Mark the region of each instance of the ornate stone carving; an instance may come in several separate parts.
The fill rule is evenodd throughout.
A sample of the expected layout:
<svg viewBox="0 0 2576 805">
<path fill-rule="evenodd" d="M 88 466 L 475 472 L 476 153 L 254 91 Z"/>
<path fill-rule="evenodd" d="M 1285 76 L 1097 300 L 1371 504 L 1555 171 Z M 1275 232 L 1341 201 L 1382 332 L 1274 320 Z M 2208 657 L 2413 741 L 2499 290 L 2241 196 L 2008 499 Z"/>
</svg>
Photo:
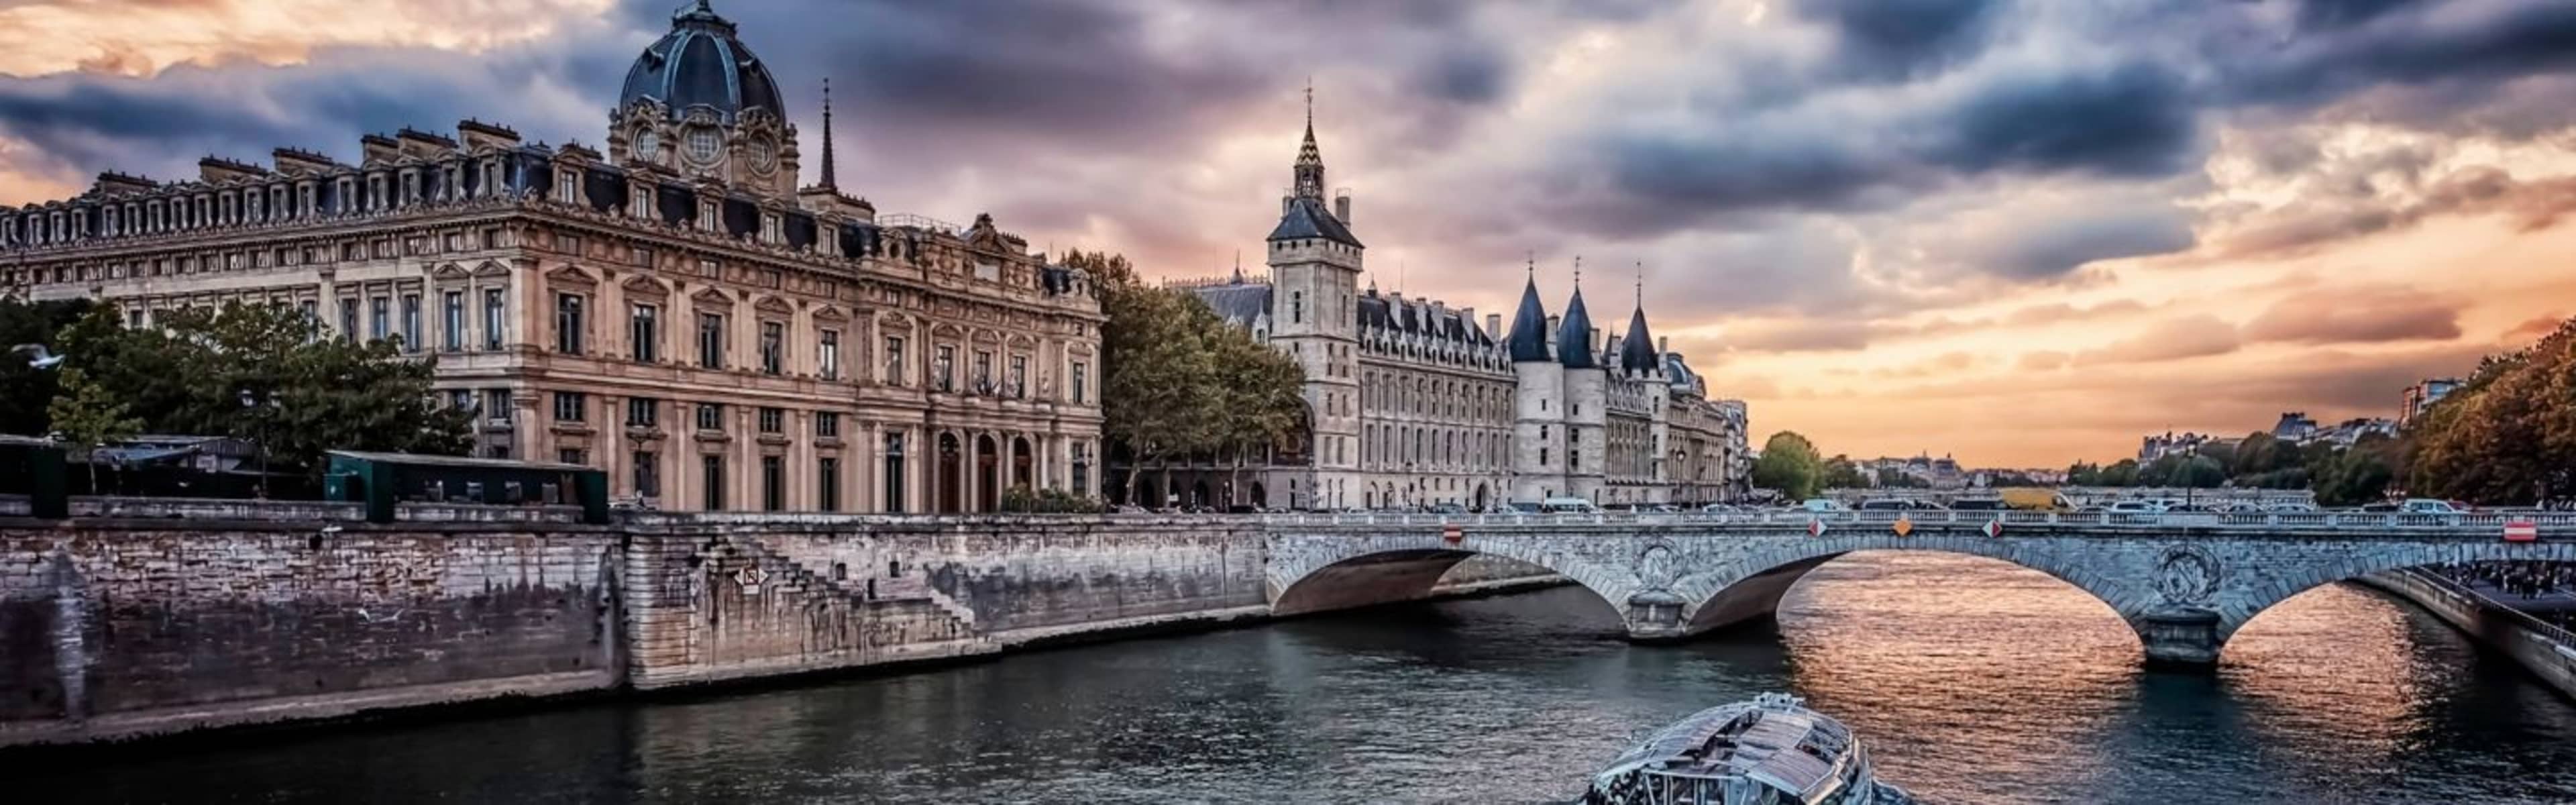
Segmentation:
<svg viewBox="0 0 2576 805">
<path fill-rule="evenodd" d="M 2156 587 L 2168 603 L 2183 606 L 2208 607 L 2215 598 L 2221 577 L 2221 567 L 2217 559 L 2206 549 L 2197 545 L 2175 545 L 2165 550 L 2158 564 Z"/>
</svg>

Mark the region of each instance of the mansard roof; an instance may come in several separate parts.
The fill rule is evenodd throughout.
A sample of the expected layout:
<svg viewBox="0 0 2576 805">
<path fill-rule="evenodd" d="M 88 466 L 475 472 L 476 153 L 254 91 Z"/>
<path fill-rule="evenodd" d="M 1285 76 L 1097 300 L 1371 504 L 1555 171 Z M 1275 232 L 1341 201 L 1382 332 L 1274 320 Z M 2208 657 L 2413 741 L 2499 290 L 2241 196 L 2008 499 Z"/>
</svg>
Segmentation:
<svg viewBox="0 0 2576 805">
<path fill-rule="evenodd" d="M 1538 294 L 1533 277 L 1526 285 L 1507 339 L 1513 362 L 1543 362 L 1550 359 L 1547 343 L 1546 314 Z"/>
<path fill-rule="evenodd" d="M 1418 301 L 1380 295 L 1373 289 L 1357 300 L 1356 318 L 1363 329 L 1377 329 L 1476 346 L 1489 346 L 1495 342 L 1462 311 L 1439 309 Z"/>
<path fill-rule="evenodd" d="M 1557 340 L 1560 363 L 1567 368 L 1591 369 L 1600 367 L 1593 353 L 1595 347 L 1590 340 L 1593 328 L 1579 286 L 1575 290 L 1559 330 Z"/>
<path fill-rule="evenodd" d="M 1269 314 L 1272 297 L 1272 287 L 1264 284 L 1237 283 L 1195 287 L 1190 290 L 1222 319 L 1248 325 Z"/>
<path fill-rule="evenodd" d="M 1354 247 L 1364 246 L 1350 232 L 1347 227 L 1329 212 L 1320 198 L 1297 197 L 1290 200 L 1278 225 L 1268 237 L 1268 241 L 1294 240 L 1320 238 Z"/>
</svg>

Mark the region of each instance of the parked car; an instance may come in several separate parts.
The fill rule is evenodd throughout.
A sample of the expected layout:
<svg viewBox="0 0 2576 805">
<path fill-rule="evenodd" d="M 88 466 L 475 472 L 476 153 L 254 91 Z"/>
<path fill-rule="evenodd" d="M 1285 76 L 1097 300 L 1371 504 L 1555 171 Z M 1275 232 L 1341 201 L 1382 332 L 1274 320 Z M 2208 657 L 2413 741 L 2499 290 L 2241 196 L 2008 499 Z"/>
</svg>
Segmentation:
<svg viewBox="0 0 2576 805">
<path fill-rule="evenodd" d="M 2401 504 L 2393 502 L 2380 502 L 2363 505 L 2357 510 L 2363 513 L 2396 513 L 2403 510 Z"/>
<path fill-rule="evenodd" d="M 2292 502 L 2270 504 L 2261 509 L 2268 513 L 2315 513 L 2321 510 L 2313 503 Z"/>
<path fill-rule="evenodd" d="M 1806 511 L 1817 513 L 1835 513 L 1853 511 L 1850 507 L 1837 500 L 1826 498 L 1812 498 L 1804 501 L 1795 508 Z"/>
<path fill-rule="evenodd" d="M 1890 499 L 1873 499 L 1864 501 L 1857 506 L 1858 511 L 1908 511 L 1915 508 L 1914 503 L 1906 500 Z"/>
<path fill-rule="evenodd" d="M 1551 498 L 1541 502 L 1539 506 L 1541 513 L 1567 513 L 1596 514 L 1601 513 L 1602 509 L 1590 501 L 1580 498 Z"/>
<path fill-rule="evenodd" d="M 2467 512 L 2446 499 L 2407 499 L 2399 505 L 2402 512 L 2410 514 L 2462 514 Z"/>
<path fill-rule="evenodd" d="M 1972 498 L 1954 501 L 1948 508 L 1952 511 L 1972 511 L 1976 512 L 2005 511 L 2010 509 L 2009 503 L 1999 498 Z"/>
<path fill-rule="evenodd" d="M 1699 507 L 1698 511 L 1705 513 L 1733 513 L 1739 511 L 1738 507 L 1724 503 L 1711 503 Z"/>
<path fill-rule="evenodd" d="M 2166 511 L 2166 507 L 2160 502 L 2144 500 L 2126 500 L 2112 503 L 2104 510 L 2110 513 L 2117 514 L 2160 514 Z"/>
</svg>

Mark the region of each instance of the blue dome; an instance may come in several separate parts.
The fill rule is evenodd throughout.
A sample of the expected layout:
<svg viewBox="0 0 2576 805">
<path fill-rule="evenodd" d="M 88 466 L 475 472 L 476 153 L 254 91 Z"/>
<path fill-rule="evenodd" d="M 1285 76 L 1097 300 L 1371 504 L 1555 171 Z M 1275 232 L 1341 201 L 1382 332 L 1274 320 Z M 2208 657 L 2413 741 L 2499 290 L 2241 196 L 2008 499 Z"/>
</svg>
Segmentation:
<svg viewBox="0 0 2576 805">
<path fill-rule="evenodd" d="M 761 108 L 783 120 L 787 116 L 774 77 L 737 37 L 735 24 L 715 14 L 705 0 L 693 7 L 674 16 L 672 31 L 647 48 L 630 69 L 617 106 L 622 109 L 640 99 L 650 98 L 665 105 L 676 116 L 695 106 L 711 107 L 725 123 L 733 123 L 746 109 Z"/>
</svg>

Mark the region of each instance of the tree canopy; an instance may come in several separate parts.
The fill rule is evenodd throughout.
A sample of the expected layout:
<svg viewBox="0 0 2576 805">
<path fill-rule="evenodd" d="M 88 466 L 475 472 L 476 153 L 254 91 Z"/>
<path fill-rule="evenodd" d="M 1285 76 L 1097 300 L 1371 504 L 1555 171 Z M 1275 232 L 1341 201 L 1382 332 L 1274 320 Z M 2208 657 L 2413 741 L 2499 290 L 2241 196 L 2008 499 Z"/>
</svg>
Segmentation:
<svg viewBox="0 0 2576 805">
<path fill-rule="evenodd" d="M 1146 465 L 1189 455 L 1226 456 L 1239 469 L 1267 448 L 1284 443 L 1305 428 L 1309 414 L 1303 395 L 1304 371 L 1293 358 L 1254 340 L 1250 332 L 1225 322 L 1192 293 L 1146 285 L 1123 256 L 1074 251 L 1063 262 L 1090 272 L 1108 320 L 1103 329 L 1104 435 L 1124 447 L 1131 460 L 1123 487 L 1133 491 L 1135 474 Z"/>
<path fill-rule="evenodd" d="M 357 342 L 329 337 L 300 312 L 282 306 L 228 304 L 221 308 L 184 308 L 162 312 L 154 329 L 126 329 L 110 308 L 98 307 L 61 334 L 59 349 L 68 356 L 55 416 L 71 413 L 84 430 L 128 420 L 139 432 L 233 436 L 261 444 L 277 461 L 319 472 L 323 452 L 333 449 L 458 454 L 468 446 L 465 414 L 436 404 L 432 396 L 433 364 L 404 356 L 394 341 Z"/>
<path fill-rule="evenodd" d="M 2576 319 L 2571 319 L 2530 347 L 2486 358 L 2471 377 L 2409 424 L 2404 451 L 2395 462 L 2412 494 L 2463 499 L 2488 504 L 2527 504 L 2576 496 Z"/>
<path fill-rule="evenodd" d="M 1785 498 L 1794 500 L 1812 497 L 1821 486 L 1825 473 L 1825 463 L 1813 443 L 1799 433 L 1784 431 L 1775 434 L 1766 441 L 1761 454 L 1752 467 L 1751 481 L 1754 486 L 1778 491 Z"/>
</svg>

